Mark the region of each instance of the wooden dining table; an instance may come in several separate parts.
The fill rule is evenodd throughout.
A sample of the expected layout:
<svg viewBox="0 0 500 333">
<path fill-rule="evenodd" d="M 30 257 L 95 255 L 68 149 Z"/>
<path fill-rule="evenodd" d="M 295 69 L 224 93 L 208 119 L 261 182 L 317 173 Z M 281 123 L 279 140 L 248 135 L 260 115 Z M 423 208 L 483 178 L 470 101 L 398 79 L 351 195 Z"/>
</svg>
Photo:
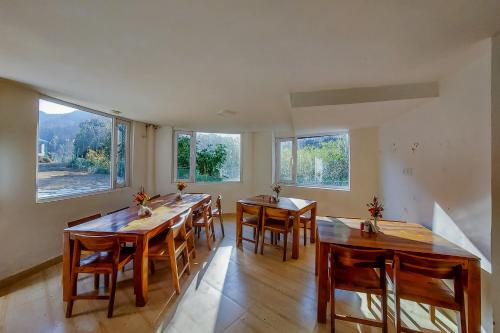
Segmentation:
<svg viewBox="0 0 500 333">
<path fill-rule="evenodd" d="M 245 204 L 264 207 L 269 207 L 276 208 L 288 211 L 294 218 L 293 229 L 292 258 L 297 259 L 299 258 L 300 218 L 303 214 L 310 212 L 311 216 L 310 219 L 311 223 L 310 242 L 314 243 L 316 239 L 316 225 L 317 203 L 316 201 L 296 198 L 280 197 L 278 202 L 275 202 L 270 195 L 259 195 L 245 199 L 238 200 L 236 204 L 236 220 L 240 221 L 242 214 L 241 204 Z M 237 228 L 237 232 L 239 232 L 239 228 Z M 239 235 L 237 235 L 237 239 L 239 239 Z"/>
<path fill-rule="evenodd" d="M 319 276 L 318 281 L 317 319 L 321 324 L 326 322 L 327 303 L 330 296 L 328 278 L 328 258 L 331 244 L 381 249 L 392 251 L 406 251 L 424 255 L 431 255 L 446 259 L 462 262 L 464 278 L 464 288 L 466 292 L 467 314 L 467 333 L 480 333 L 481 329 L 481 271 L 479 258 L 458 246 L 435 234 L 424 226 L 413 223 L 386 221 L 380 221 L 378 225 L 381 231 L 377 233 L 367 233 L 360 230 L 360 223 L 364 220 L 349 218 L 318 217 L 317 224 L 316 271 Z"/>
<path fill-rule="evenodd" d="M 148 299 L 148 241 L 157 234 L 169 228 L 171 221 L 189 208 L 196 209 L 211 200 L 211 196 L 207 194 L 184 194 L 180 200 L 177 194 L 170 194 L 158 198 L 150 202 L 149 206 L 154 210 L 151 216 L 139 217 L 137 213 L 138 207 L 134 206 L 124 210 L 104 216 L 83 224 L 64 229 L 63 246 L 63 300 L 68 302 L 71 291 L 70 281 L 73 244 L 73 238 L 75 234 L 81 234 L 94 236 L 99 235 L 115 235 L 123 242 L 130 242 L 135 245 L 134 268 L 134 289 L 136 297 L 136 306 L 144 306 Z"/>
</svg>

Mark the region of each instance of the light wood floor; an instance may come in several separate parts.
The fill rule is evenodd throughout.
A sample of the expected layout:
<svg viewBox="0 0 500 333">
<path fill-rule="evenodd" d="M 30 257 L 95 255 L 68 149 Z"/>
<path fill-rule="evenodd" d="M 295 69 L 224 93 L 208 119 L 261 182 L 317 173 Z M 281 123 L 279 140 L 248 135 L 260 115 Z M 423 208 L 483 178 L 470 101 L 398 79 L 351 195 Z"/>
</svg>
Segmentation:
<svg viewBox="0 0 500 333">
<path fill-rule="evenodd" d="M 76 301 L 71 319 L 64 318 L 64 308 L 61 291 L 61 264 L 56 265 L 36 274 L 0 291 L 0 332 L 170 332 L 174 333 L 213 332 L 330 332 L 329 323 L 320 325 L 316 323 L 316 280 L 314 274 L 314 245 L 300 246 L 300 260 L 290 259 L 283 264 L 280 250 L 266 246 L 264 256 L 252 252 L 252 244 L 245 244 L 243 249 L 236 249 L 234 216 L 226 216 L 226 237 L 221 241 L 219 224 L 216 228 L 218 238 L 215 249 L 208 253 L 203 233 L 198 243 L 198 255 L 194 262 L 194 272 L 182 281 L 182 295 L 176 296 L 172 287 L 168 265 L 159 263 L 155 274 L 150 276 L 149 301 L 144 308 L 135 308 L 131 268 L 124 274 L 120 274 L 115 304 L 114 318 L 106 318 L 107 301 Z M 405 303 L 403 321 L 411 327 L 433 332 L 456 332 L 456 325 L 449 318 L 439 311 L 437 324 L 433 325 L 428 318 L 427 306 L 413 303 Z M 374 301 L 373 312 L 367 309 L 365 296 L 357 293 L 337 292 L 338 312 L 375 318 L 380 315 L 378 299 Z M 379 332 L 380 330 L 338 321 L 337 332 Z M 79 290 L 91 292 L 93 288 L 92 277 L 88 276 L 79 280 Z"/>
</svg>

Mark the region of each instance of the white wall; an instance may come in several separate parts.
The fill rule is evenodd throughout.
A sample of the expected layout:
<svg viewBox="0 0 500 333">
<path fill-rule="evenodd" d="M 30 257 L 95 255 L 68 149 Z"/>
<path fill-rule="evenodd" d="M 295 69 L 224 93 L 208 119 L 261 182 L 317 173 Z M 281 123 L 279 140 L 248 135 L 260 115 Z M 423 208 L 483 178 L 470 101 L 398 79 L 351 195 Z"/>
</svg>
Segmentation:
<svg viewBox="0 0 500 333">
<path fill-rule="evenodd" d="M 491 225 L 491 153 L 490 109 L 491 75 L 491 44 L 489 40 L 481 44 L 481 56 L 471 61 L 456 72 L 440 81 L 440 97 L 426 103 L 388 123 L 380 128 L 381 191 L 385 206 L 385 217 L 393 219 L 402 219 L 420 223 L 453 242 L 482 258 L 483 276 L 483 311 L 482 315 L 484 329 L 488 332 L 492 332 L 492 317 L 489 290 L 491 251 L 490 229 Z"/>
<path fill-rule="evenodd" d="M 223 209 L 225 213 L 235 212 L 235 204 L 237 200 L 251 195 L 253 181 L 252 166 L 253 150 L 252 145 L 253 137 L 252 133 L 242 133 L 242 146 L 241 150 L 242 158 L 242 173 L 240 182 L 216 183 L 217 184 L 203 183 L 192 183 L 188 184 L 187 192 L 198 192 L 209 193 L 214 197 L 221 193 L 223 197 Z M 172 181 L 172 147 L 173 131 L 172 127 L 167 126 L 163 126 L 156 130 L 156 138 L 155 142 L 156 156 L 155 160 L 156 166 L 156 189 L 158 193 L 164 194 L 176 192 L 176 183 Z"/>
<path fill-rule="evenodd" d="M 19 84 L 0 79 L 0 233 L 1 237 L 0 248 L 0 280 L 62 254 L 62 231 L 69 221 L 100 212 L 105 213 L 131 204 L 131 195 L 141 184 L 145 184 L 146 132 L 144 124 L 133 123 L 133 132 L 132 188 L 127 188 L 100 194 L 39 204 L 35 202 L 37 124 L 38 118 L 38 93 Z"/>
<path fill-rule="evenodd" d="M 491 147 L 492 157 L 492 223 L 491 229 L 492 239 L 492 270 L 493 272 L 492 281 L 498 281 L 500 277 L 500 34 L 497 34 L 492 41 L 492 83 L 491 90 L 492 96 L 491 115 L 492 143 Z M 494 301 L 494 321 L 500 324 L 500 288 L 492 288 L 492 295 L 491 297 Z M 496 326 L 495 331 L 500 333 L 500 325 Z"/>
</svg>

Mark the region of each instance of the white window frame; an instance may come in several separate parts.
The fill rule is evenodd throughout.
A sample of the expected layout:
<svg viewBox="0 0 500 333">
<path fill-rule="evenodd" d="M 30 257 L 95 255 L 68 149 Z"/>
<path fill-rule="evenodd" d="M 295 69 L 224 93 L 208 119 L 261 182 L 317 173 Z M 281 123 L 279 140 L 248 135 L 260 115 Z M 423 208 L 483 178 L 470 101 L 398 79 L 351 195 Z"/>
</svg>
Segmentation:
<svg viewBox="0 0 500 333">
<path fill-rule="evenodd" d="M 320 188 L 334 190 L 350 191 L 351 185 L 351 147 L 350 134 L 348 130 L 340 131 L 309 135 L 304 135 L 293 137 L 279 137 L 275 138 L 275 181 L 285 185 L 308 188 Z M 349 180 L 349 185 L 346 187 L 323 185 L 301 185 L 297 184 L 297 143 L 298 139 L 341 135 L 343 134 L 347 134 L 348 142 Z M 292 181 L 283 181 L 280 179 L 281 163 L 281 142 L 285 142 L 287 141 L 292 141 Z"/>
<path fill-rule="evenodd" d="M 37 131 L 35 155 L 36 157 L 36 169 L 35 198 L 37 203 L 41 203 L 75 198 L 109 192 L 118 189 L 129 187 L 131 183 L 130 179 L 131 171 L 131 166 L 132 146 L 131 142 L 133 126 L 132 125 L 132 121 L 125 118 L 119 117 L 106 113 L 92 109 L 45 95 L 40 94 L 37 100 L 44 100 L 76 109 L 80 111 L 88 112 L 109 118 L 112 120 L 111 143 L 110 180 L 110 188 L 102 190 L 91 191 L 66 195 L 61 195 L 44 198 L 38 198 L 38 182 L 39 168 L 38 155 L 39 125 L 39 117 L 40 113 L 37 109 Z M 116 179 L 117 157 L 117 124 L 126 124 L 127 128 L 127 134 L 126 143 L 127 147 L 126 152 L 126 173 L 124 185 L 118 185 Z"/>
<path fill-rule="evenodd" d="M 173 130 L 173 137 L 172 141 L 173 147 L 172 151 L 173 153 L 172 164 L 173 162 L 172 171 L 172 183 L 181 181 L 190 183 L 203 184 L 214 184 L 237 183 L 241 183 L 243 175 L 243 165 L 242 161 L 243 157 L 243 138 L 242 133 L 234 133 L 212 132 L 198 131 L 180 130 Z M 196 173 L 196 151 L 197 133 L 218 134 L 234 134 L 240 136 L 240 175 L 239 180 L 235 180 L 214 182 L 197 182 L 195 177 Z M 182 134 L 186 135 L 190 135 L 191 139 L 190 146 L 190 172 L 189 179 L 178 179 L 177 176 L 177 136 Z"/>
</svg>

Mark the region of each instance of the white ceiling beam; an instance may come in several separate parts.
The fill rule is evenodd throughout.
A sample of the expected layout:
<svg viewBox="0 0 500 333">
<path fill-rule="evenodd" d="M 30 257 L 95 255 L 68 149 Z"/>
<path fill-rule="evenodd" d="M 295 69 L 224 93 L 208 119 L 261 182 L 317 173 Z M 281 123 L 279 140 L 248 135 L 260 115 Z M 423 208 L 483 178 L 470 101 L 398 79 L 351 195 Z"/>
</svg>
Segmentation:
<svg viewBox="0 0 500 333">
<path fill-rule="evenodd" d="M 429 82 L 427 83 L 417 83 L 385 86 L 342 89 L 290 93 L 290 100 L 292 108 L 318 106 L 334 105 L 351 104 L 384 101 L 435 97 L 439 97 L 439 86 L 437 82 Z"/>
</svg>

